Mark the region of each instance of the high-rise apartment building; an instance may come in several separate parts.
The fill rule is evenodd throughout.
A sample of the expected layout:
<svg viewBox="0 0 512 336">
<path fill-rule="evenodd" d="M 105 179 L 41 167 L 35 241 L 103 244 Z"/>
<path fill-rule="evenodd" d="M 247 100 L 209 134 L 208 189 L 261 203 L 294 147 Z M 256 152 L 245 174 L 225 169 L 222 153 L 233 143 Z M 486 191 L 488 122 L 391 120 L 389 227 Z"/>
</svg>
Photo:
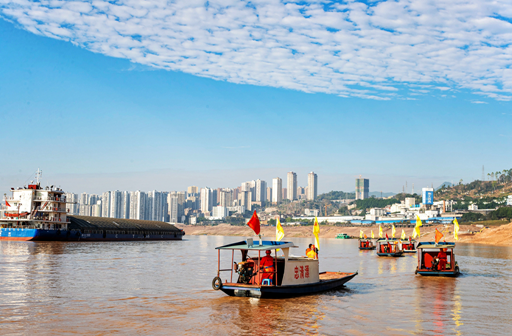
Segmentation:
<svg viewBox="0 0 512 336">
<path fill-rule="evenodd" d="M 267 194 L 266 201 L 270 203 L 272 202 L 272 187 L 267 187 Z"/>
<path fill-rule="evenodd" d="M 245 208 L 247 211 L 251 211 L 252 209 L 252 203 L 251 198 L 252 200 L 252 195 L 251 191 L 243 191 L 239 193 L 239 205 L 245 207 Z"/>
<path fill-rule="evenodd" d="M 222 189 L 219 194 L 218 199 L 219 197 L 219 205 L 222 207 L 232 207 L 233 205 L 233 191 L 230 189 Z"/>
<path fill-rule="evenodd" d="M 114 191 L 110 191 L 110 212 L 109 217 L 112 218 L 122 218 L 121 216 L 122 200 L 122 193 L 118 190 Z"/>
<path fill-rule="evenodd" d="M 317 176 L 314 172 L 310 172 L 308 175 L 308 181 L 307 196 L 307 200 L 315 200 L 317 196 L 318 182 Z"/>
<path fill-rule="evenodd" d="M 292 201 L 298 199 L 297 194 L 297 174 L 294 172 L 288 172 L 287 175 L 287 193 L 286 198 Z"/>
<path fill-rule="evenodd" d="M 187 194 L 194 194 L 194 195 L 199 193 L 199 190 L 197 186 L 189 186 L 187 189 Z"/>
<path fill-rule="evenodd" d="M 147 195 L 145 192 L 139 191 L 134 191 L 136 192 L 131 192 L 130 199 L 130 219 L 136 219 L 143 220 L 147 219 L 146 212 L 147 199 Z"/>
<path fill-rule="evenodd" d="M 211 213 L 213 205 L 212 202 L 212 189 L 211 189 L 207 187 L 205 188 L 201 188 L 200 193 L 200 204 L 201 204 L 200 208 L 201 212 L 206 213 L 204 212 L 209 212 Z"/>
<path fill-rule="evenodd" d="M 110 217 L 110 212 L 111 196 L 111 192 L 109 191 L 102 193 L 102 200 L 101 198 L 102 204 L 102 217 Z"/>
<path fill-rule="evenodd" d="M 121 194 L 121 208 L 120 217 L 117 218 L 129 219 L 130 213 L 130 193 L 127 191 L 123 191 Z M 92 196 L 90 199 L 91 204 L 93 204 L 92 201 Z"/>
<path fill-rule="evenodd" d="M 367 199 L 369 196 L 369 179 L 361 178 L 361 176 L 358 178 L 356 178 L 355 193 L 355 198 L 356 200 L 360 200 Z"/>
<path fill-rule="evenodd" d="M 78 194 L 71 193 L 67 193 L 65 194 L 67 202 L 67 207 L 69 211 L 69 215 L 78 215 L 79 213 L 79 205 L 78 200 L 79 202 Z"/>
<path fill-rule="evenodd" d="M 272 202 L 278 204 L 282 202 L 282 179 L 278 177 L 272 180 Z"/>
<path fill-rule="evenodd" d="M 264 204 L 267 200 L 267 184 L 266 182 L 259 179 L 258 178 L 255 182 L 255 201 L 257 202 L 261 202 L 261 204 Z"/>
<path fill-rule="evenodd" d="M 169 213 L 169 221 L 172 223 L 179 223 L 183 222 L 182 218 L 184 214 L 185 192 L 170 192 L 167 196 L 168 209 Z"/>
</svg>

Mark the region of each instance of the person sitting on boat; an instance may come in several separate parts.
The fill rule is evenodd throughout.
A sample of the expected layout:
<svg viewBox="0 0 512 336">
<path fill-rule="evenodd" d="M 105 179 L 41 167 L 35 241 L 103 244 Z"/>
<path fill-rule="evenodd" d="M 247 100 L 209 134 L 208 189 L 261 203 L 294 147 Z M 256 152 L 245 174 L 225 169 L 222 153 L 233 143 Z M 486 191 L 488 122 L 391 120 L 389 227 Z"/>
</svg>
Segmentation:
<svg viewBox="0 0 512 336">
<path fill-rule="evenodd" d="M 310 259 L 315 259 L 319 258 L 317 256 L 317 251 L 318 251 L 314 245 L 311 245 L 310 251 L 308 252 L 307 253 L 307 257 Z"/>
<path fill-rule="evenodd" d="M 260 265 L 260 269 L 262 269 L 262 275 L 261 279 L 273 279 L 274 271 L 274 259 L 271 255 L 271 251 L 270 250 L 266 250 L 266 256 L 262 258 L 261 257 Z"/>
</svg>

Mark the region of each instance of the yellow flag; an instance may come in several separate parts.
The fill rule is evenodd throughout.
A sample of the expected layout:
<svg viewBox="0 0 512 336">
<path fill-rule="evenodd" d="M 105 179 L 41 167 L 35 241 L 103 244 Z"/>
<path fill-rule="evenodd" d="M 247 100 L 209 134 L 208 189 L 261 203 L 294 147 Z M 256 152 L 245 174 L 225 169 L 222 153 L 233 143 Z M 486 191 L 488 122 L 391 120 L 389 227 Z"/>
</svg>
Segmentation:
<svg viewBox="0 0 512 336">
<path fill-rule="evenodd" d="M 276 226 L 276 241 L 279 241 L 283 239 L 285 235 L 279 219 L 279 217 L 277 217 Z"/>
<path fill-rule="evenodd" d="M 413 234 L 413 238 L 420 237 L 420 228 L 422 225 L 421 219 L 417 216 L 415 229 L 414 230 Z"/>
<path fill-rule="evenodd" d="M 315 247 L 319 250 L 320 250 L 319 237 L 320 229 L 317 218 L 315 215 L 315 220 L 313 230 L 313 232 L 315 236 Z"/>
<path fill-rule="evenodd" d="M 383 231 L 381 225 L 379 225 L 379 237 L 382 238 L 383 236 Z"/>
<path fill-rule="evenodd" d="M 406 239 L 406 235 L 404 229 L 402 229 L 401 239 L 404 240 Z"/>
<path fill-rule="evenodd" d="M 372 239 L 374 238 L 374 234 L 372 229 L 371 231 L 371 235 Z"/>
<path fill-rule="evenodd" d="M 455 218 L 453 222 L 454 222 L 454 239 L 457 240 L 458 240 L 459 225 L 457 219 Z"/>
<path fill-rule="evenodd" d="M 396 229 L 393 223 L 392 225 L 392 238 L 395 238 Z"/>
<path fill-rule="evenodd" d="M 364 238 L 363 237 L 363 232 L 364 231 L 360 230 L 360 239 Z"/>
</svg>

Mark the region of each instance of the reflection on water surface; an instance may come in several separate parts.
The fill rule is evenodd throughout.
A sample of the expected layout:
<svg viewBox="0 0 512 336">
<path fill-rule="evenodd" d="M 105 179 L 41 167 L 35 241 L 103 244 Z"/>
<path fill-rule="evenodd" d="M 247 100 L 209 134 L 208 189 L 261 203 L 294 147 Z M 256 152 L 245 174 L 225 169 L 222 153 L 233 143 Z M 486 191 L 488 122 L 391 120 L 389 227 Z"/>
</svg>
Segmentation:
<svg viewBox="0 0 512 336">
<path fill-rule="evenodd" d="M 227 297 L 223 293 L 211 290 L 211 281 L 216 272 L 216 246 L 239 240 L 235 237 L 206 236 L 188 237 L 183 241 L 91 243 L 65 242 L 0 242 L 0 276 L 3 286 L 0 296 L 1 334 L 102 334 L 109 333 L 165 335 L 177 332 L 181 334 L 247 335 L 251 334 L 374 335 L 507 335 L 511 319 L 509 309 L 512 305 L 512 248 L 459 244 L 455 251 L 463 276 L 455 279 L 415 276 L 416 256 L 411 254 L 401 258 L 378 258 L 373 251 L 358 251 L 356 240 L 321 239 L 320 270 L 360 272 L 344 289 L 319 295 L 279 300 L 265 300 Z M 310 240 L 294 238 L 294 242 L 301 247 L 293 253 L 302 254 Z"/>
</svg>

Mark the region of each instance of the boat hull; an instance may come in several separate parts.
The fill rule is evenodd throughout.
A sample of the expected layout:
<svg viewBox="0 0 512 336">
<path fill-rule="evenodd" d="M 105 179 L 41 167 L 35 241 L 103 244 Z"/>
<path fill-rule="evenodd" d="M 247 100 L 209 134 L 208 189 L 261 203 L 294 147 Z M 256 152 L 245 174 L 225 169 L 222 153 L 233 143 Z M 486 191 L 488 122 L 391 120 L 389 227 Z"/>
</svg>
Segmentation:
<svg viewBox="0 0 512 336">
<path fill-rule="evenodd" d="M 419 274 L 423 276 L 433 276 L 452 277 L 456 277 L 460 275 L 461 275 L 461 273 L 452 271 L 453 272 L 439 271 L 417 271 L 417 274 Z"/>
<path fill-rule="evenodd" d="M 403 256 L 403 252 L 397 252 L 395 253 L 377 253 L 378 256 L 383 257 L 401 257 Z"/>
<path fill-rule="evenodd" d="M 119 234 L 101 233 L 93 234 L 89 233 L 85 234 L 77 230 L 54 230 L 32 229 L 6 228 L 0 228 L 0 240 L 11 241 L 131 241 L 154 240 L 181 240 L 183 235 L 180 233 L 174 233 L 161 235 L 153 234 Z"/>
<path fill-rule="evenodd" d="M 403 250 L 403 253 L 415 253 L 418 251 L 414 250 Z"/>
<path fill-rule="evenodd" d="M 353 278 L 359 273 L 355 272 L 343 277 L 335 279 L 325 280 L 310 284 L 279 286 L 258 286 L 254 285 L 232 284 L 223 285 L 220 289 L 226 294 L 230 296 L 266 298 L 285 298 L 308 295 L 316 294 L 327 291 L 337 289 L 344 286 L 344 284 Z"/>
<path fill-rule="evenodd" d="M 374 250 L 376 249 L 375 245 L 374 247 L 359 247 L 359 250 Z"/>
</svg>

